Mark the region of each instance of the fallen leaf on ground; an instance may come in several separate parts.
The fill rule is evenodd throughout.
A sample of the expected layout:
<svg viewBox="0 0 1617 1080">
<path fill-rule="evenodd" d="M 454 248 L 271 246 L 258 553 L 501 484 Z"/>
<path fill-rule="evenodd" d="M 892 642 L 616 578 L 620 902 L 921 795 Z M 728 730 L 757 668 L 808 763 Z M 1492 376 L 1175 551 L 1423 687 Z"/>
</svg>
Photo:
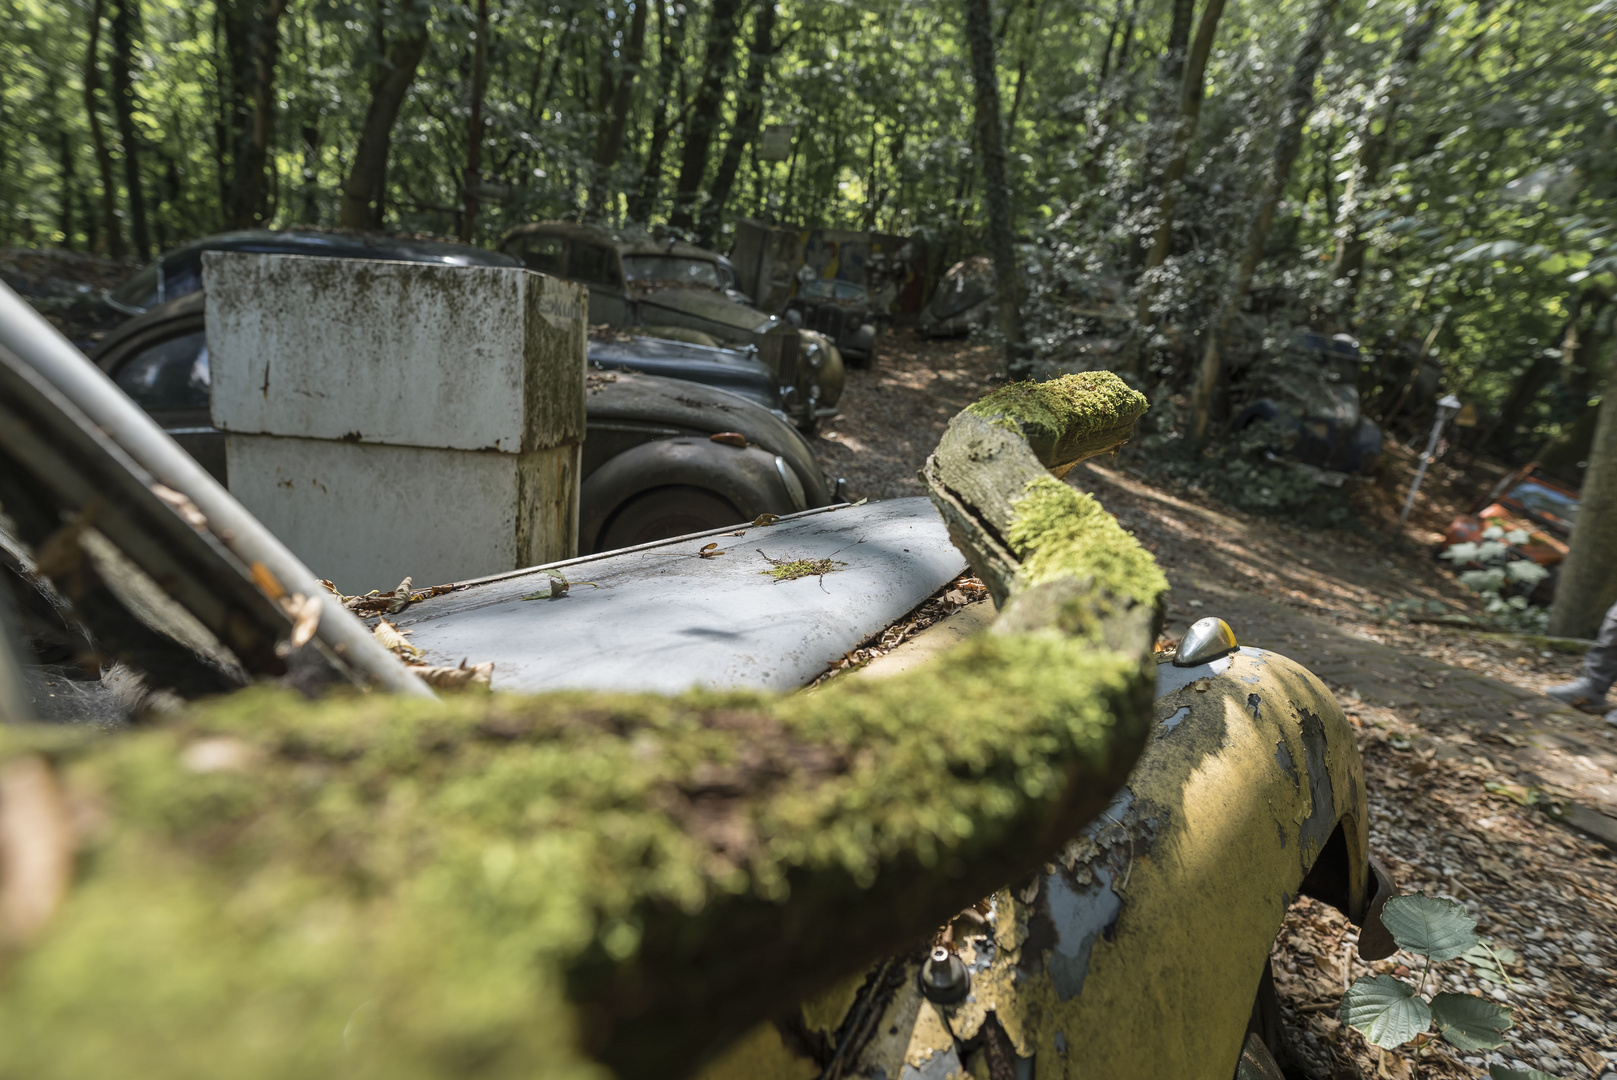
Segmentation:
<svg viewBox="0 0 1617 1080">
<path fill-rule="evenodd" d="M 422 650 L 406 640 L 405 633 L 385 619 L 380 619 L 372 633 L 380 643 L 407 661 L 419 660 L 423 654 Z"/>
<path fill-rule="evenodd" d="M 463 689 L 473 686 L 490 687 L 494 665 L 492 661 L 469 666 L 464 658 L 458 667 L 419 665 L 411 665 L 409 670 L 431 686 L 438 689 Z"/>
</svg>

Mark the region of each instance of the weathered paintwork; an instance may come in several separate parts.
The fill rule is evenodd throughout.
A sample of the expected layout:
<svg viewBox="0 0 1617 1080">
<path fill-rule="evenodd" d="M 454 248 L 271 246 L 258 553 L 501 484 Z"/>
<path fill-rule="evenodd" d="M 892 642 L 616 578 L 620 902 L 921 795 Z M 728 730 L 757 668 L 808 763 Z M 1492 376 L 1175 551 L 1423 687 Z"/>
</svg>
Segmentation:
<svg viewBox="0 0 1617 1080">
<path fill-rule="evenodd" d="M 1234 1073 L 1264 964 L 1288 906 L 1339 825 L 1345 842 L 1350 914 L 1362 913 L 1369 881 L 1363 768 L 1349 724 L 1328 690 L 1301 666 L 1275 652 L 1246 648 L 1200 667 L 1160 667 L 1153 740 L 1110 809 L 1073 840 L 1043 871 L 989 897 L 986 918 L 959 918 L 938 937 L 958 950 L 972 974 L 971 994 L 960 1005 L 937 1005 L 925 999 L 917 982 L 924 949 L 895 957 L 804 1006 L 784 1031 L 756 1031 L 704 1075 L 709 1079 L 817 1076 L 844 1040 L 836 1075 L 894 1080 L 935 1080 L 988 1073 L 981 1060 L 985 1022 L 992 1014 L 1015 1050 L 1018 1078 L 1228 1080 Z"/>
</svg>

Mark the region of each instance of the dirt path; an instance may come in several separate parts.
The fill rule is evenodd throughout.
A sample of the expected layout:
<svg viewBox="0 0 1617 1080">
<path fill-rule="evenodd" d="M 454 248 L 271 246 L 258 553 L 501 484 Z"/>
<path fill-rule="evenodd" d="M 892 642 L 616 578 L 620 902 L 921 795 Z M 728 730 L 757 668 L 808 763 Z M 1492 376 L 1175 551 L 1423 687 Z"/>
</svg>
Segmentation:
<svg viewBox="0 0 1617 1080">
<path fill-rule="evenodd" d="M 1353 978 L 1410 964 L 1406 955 L 1368 966 L 1351 957 L 1349 927 L 1331 910 L 1304 901 L 1295 906 L 1274 956 L 1291 1032 L 1294 1071 L 1307 1077 L 1468 1077 L 1485 1075 L 1489 1064 L 1540 1069 L 1554 1076 L 1617 1080 L 1617 864 L 1607 846 L 1548 817 L 1545 807 L 1576 804 L 1617 816 L 1617 728 L 1560 708 L 1538 691 L 1575 673 L 1579 657 L 1527 642 L 1380 617 L 1391 606 L 1476 615 L 1480 608 L 1428 554 L 1435 528 L 1494 471 L 1484 463 L 1437 468 L 1402 538 L 1390 532 L 1411 455 L 1394 450 L 1382 489 L 1364 493 L 1366 533 L 1302 531 L 1273 520 L 1238 515 L 1183 490 L 1167 490 L 1145 478 L 1126 456 L 1075 469 L 1068 481 L 1095 494 L 1159 558 L 1172 584 L 1167 634 L 1177 639 L 1196 618 L 1215 613 L 1230 622 L 1242 642 L 1274 649 L 1305 664 L 1330 685 L 1361 734 L 1373 821 L 1372 839 L 1403 891 L 1456 897 L 1479 915 L 1479 931 L 1518 953 L 1509 988 L 1486 983 L 1462 961 L 1438 965 L 1426 985 L 1488 994 L 1511 1005 L 1517 1024 L 1503 1053 L 1464 1055 L 1441 1043 L 1383 1053 L 1335 1020 L 1336 1005 Z M 817 445 L 827 470 L 848 477 L 855 496 L 894 497 L 922 492 L 914 473 L 954 412 L 996 384 L 997 356 L 986 346 L 885 337 L 875 370 L 851 372 L 843 410 Z"/>
</svg>

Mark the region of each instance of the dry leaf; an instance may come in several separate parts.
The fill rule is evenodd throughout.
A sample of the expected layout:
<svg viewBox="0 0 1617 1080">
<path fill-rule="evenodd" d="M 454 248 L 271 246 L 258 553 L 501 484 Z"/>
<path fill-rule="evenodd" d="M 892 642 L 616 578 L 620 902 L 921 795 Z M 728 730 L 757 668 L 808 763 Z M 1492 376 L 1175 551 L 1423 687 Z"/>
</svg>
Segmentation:
<svg viewBox="0 0 1617 1080">
<path fill-rule="evenodd" d="M 313 637 L 318 627 L 321 614 L 321 603 L 317 597 L 306 597 L 300 593 L 281 600 L 281 607 L 293 622 L 293 628 L 289 638 L 292 648 L 297 649 L 306 645 Z"/>
<path fill-rule="evenodd" d="M 727 553 L 721 550 L 716 550 L 718 547 L 717 543 L 709 543 L 700 549 L 698 553 L 700 557 L 705 559 L 720 556 Z"/>
<path fill-rule="evenodd" d="M 411 590 L 413 582 L 413 577 L 406 576 L 393 591 L 387 607 L 387 614 L 396 614 L 402 611 L 412 600 Z"/>
<path fill-rule="evenodd" d="M 287 595 L 287 591 L 264 563 L 256 561 L 251 564 L 250 573 L 253 583 L 267 596 L 273 601 L 278 601 Z"/>
<path fill-rule="evenodd" d="M 207 529 L 207 519 L 188 497 L 160 483 L 153 483 L 151 487 L 152 492 L 163 502 L 172 508 L 188 525 L 197 530 L 202 531 Z"/>
<path fill-rule="evenodd" d="M 407 661 L 419 660 L 424 654 L 420 649 L 407 641 L 404 636 L 407 631 L 402 631 L 385 619 L 380 619 L 372 633 L 380 643 Z"/>
<path fill-rule="evenodd" d="M 776 523 L 780 520 L 780 515 L 769 513 L 764 513 L 757 516 L 751 524 L 755 527 L 760 527 L 772 525 Z"/>
<path fill-rule="evenodd" d="M 25 942 L 46 925 L 63 898 L 71 880 L 74 839 L 67 811 L 49 766 L 36 754 L 10 760 L 0 770 L 0 941 Z"/>
<path fill-rule="evenodd" d="M 1192 685 L 1195 692 L 1202 693 L 1208 692 L 1211 684 L 1209 679 L 1197 679 Z"/>
<path fill-rule="evenodd" d="M 462 689 L 474 686 L 490 687 L 494 665 L 492 661 L 469 666 L 464 658 L 458 667 L 419 665 L 411 665 L 409 669 L 429 685 L 438 689 Z"/>
</svg>

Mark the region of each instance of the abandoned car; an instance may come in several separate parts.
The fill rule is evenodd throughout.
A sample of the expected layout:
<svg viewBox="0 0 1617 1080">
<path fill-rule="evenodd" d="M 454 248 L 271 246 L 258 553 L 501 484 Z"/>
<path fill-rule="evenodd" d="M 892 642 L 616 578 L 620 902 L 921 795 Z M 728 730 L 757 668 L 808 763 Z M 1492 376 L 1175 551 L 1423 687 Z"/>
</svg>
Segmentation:
<svg viewBox="0 0 1617 1080">
<path fill-rule="evenodd" d="M 601 359 L 586 400 L 587 431 L 583 451 L 579 551 L 605 550 L 750 520 L 764 513 L 784 514 L 824 506 L 841 497 L 842 485 L 826 479 L 804 438 L 772 408 L 777 402 L 767 370 L 743 354 L 636 338 L 628 343 L 590 343 Z M 94 352 L 93 361 L 217 478 L 228 485 L 223 436 L 212 424 L 209 403 L 209 360 L 204 323 L 205 293 L 196 291 L 122 324 Z M 706 385 L 660 376 L 659 370 L 702 376 Z"/>
<path fill-rule="evenodd" d="M 802 328 L 819 332 L 834 342 L 845 357 L 862 367 L 869 367 L 872 361 L 877 333 L 876 318 L 865 286 L 851 282 L 817 277 L 811 272 L 804 277 L 785 310 L 787 319 Z"/>
<path fill-rule="evenodd" d="M 138 669 L 148 686 L 191 699 L 267 678 L 314 690 L 334 680 L 398 692 L 311 700 L 254 690 L 132 728 L 64 739 L 20 732 L 1 748 L 7 798 L 89 798 L 81 857 L 48 892 L 0 979 L 0 1023 L 35 1037 L 0 1040 L 0 1061 L 30 1059 L 32 1076 L 66 1076 L 87 1063 L 131 1076 L 171 1075 L 175 1046 L 251 1054 L 264 1075 L 326 1074 L 359 1064 L 385 1075 L 582 1075 L 599 1061 L 620 1077 L 1077 1077 L 1274 1078 L 1281 1045 L 1268 954 L 1290 899 L 1305 893 L 1339 906 L 1358 924 L 1361 956 L 1391 953 L 1376 912 L 1390 885 L 1369 856 L 1363 768 L 1349 722 L 1322 683 L 1279 653 L 1243 645 L 1220 619 L 1196 623 L 1168 664 L 1152 662 L 1167 581 L 1117 523 L 1053 476 L 1127 438 L 1145 402 L 1109 376 L 1007 387 L 955 418 L 923 473 L 932 497 L 827 509 L 399 596 L 395 635 L 439 664 L 494 659 L 494 688 L 571 694 L 433 701 L 412 670 L 81 354 L 0 289 L 0 503 L 17 568 L 92 640 L 95 660 Z M 760 696 L 796 689 L 971 567 L 1000 609 L 973 633 L 939 624 L 909 647 L 939 654 L 901 672 L 840 675 L 809 695 Z M 59 956 L 95 957 L 68 1010 L 32 989 Z M 1039 394 L 1061 395 L 1085 421 L 1052 430 Z M 702 694 L 670 699 L 621 694 L 694 687 Z M 636 626 L 634 649 L 622 656 L 622 626 Z"/>
<path fill-rule="evenodd" d="M 1271 454 L 1322 471 L 1323 481 L 1339 486 L 1347 475 L 1369 476 L 1380 459 L 1383 437 L 1380 427 L 1362 412 L 1358 381 L 1364 358 L 1356 342 L 1348 336 L 1305 331 L 1296 335 L 1289 356 L 1262 357 L 1239 366 L 1231 381 L 1231 396 L 1244 404 L 1235 415 L 1233 426 L 1237 431 L 1265 423 L 1276 437 L 1268 449 Z"/>
<path fill-rule="evenodd" d="M 1555 566 L 1564 560 L 1579 507 L 1578 491 L 1554 479 L 1534 462 L 1503 478 L 1485 495 L 1449 524 L 1445 530 L 1445 545 L 1480 542 L 1485 530 L 1496 525 L 1508 535 L 1520 532 L 1527 535 L 1522 542 L 1508 545 L 1515 554 L 1547 568 Z"/>
<path fill-rule="evenodd" d="M 725 293 L 730 280 L 715 253 L 671 238 L 665 240 L 588 225 L 560 222 L 537 222 L 513 228 L 500 243 L 501 251 L 516 257 L 529 269 L 582 283 L 589 288 L 589 320 L 592 325 L 641 326 L 653 333 L 704 334 L 713 344 L 752 345 L 778 375 L 787 414 L 804 430 L 812 431 L 820 419 L 835 414 L 844 379 L 842 355 L 827 337 L 811 332 L 801 334 L 790 323 L 737 302 Z"/>
</svg>

